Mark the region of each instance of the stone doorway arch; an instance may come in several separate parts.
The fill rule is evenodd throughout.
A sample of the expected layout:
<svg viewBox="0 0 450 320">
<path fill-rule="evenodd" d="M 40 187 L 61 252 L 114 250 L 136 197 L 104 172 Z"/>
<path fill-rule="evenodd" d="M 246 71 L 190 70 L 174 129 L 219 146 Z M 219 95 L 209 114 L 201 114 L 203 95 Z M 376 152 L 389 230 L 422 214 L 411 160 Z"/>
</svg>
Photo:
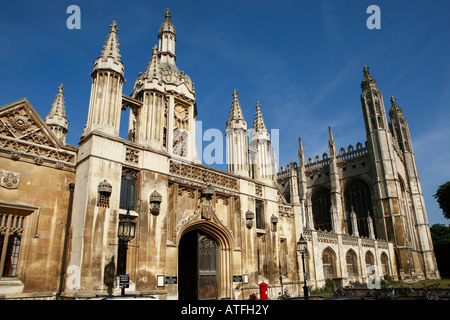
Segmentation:
<svg viewBox="0 0 450 320">
<path fill-rule="evenodd" d="M 232 251 L 234 247 L 234 241 L 230 230 L 227 229 L 221 222 L 214 213 L 207 219 L 202 217 L 200 210 L 194 212 L 178 224 L 177 231 L 178 263 L 178 274 L 180 274 L 180 270 L 183 266 L 180 258 L 183 254 L 183 238 L 192 234 L 198 234 L 203 235 L 211 239 L 216 246 L 217 258 L 217 299 L 232 298 L 232 285 L 233 281 L 232 268 Z M 179 283 L 178 282 L 179 298 L 184 298 L 184 296 L 180 296 L 180 289 L 183 290 L 183 284 Z M 194 299 L 198 299 L 198 293 L 193 298 Z"/>
</svg>

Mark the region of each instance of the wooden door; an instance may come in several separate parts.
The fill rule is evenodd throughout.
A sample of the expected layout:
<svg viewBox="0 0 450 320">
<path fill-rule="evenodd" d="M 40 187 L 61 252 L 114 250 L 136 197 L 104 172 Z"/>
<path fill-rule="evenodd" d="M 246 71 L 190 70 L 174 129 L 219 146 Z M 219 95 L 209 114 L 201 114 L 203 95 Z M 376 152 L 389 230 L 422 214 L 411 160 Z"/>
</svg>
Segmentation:
<svg viewBox="0 0 450 320">
<path fill-rule="evenodd" d="M 197 255 L 198 275 L 198 286 L 197 297 L 199 300 L 204 299 L 218 299 L 218 285 L 217 262 L 217 246 L 214 240 L 206 235 L 198 233 L 198 251 Z"/>
</svg>

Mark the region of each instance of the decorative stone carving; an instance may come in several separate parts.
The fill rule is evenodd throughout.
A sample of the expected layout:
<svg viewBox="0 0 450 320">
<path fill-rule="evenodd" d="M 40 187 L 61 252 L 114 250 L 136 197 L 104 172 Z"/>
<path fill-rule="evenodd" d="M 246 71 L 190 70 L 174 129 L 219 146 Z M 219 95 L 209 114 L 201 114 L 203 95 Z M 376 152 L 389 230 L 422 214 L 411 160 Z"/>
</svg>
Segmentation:
<svg viewBox="0 0 450 320">
<path fill-rule="evenodd" d="M 39 156 L 36 156 L 34 160 L 35 164 L 40 165 L 43 163 L 43 158 Z"/>
<path fill-rule="evenodd" d="M 248 229 L 251 229 L 253 227 L 254 213 L 252 211 L 248 210 L 246 213 L 245 218 L 246 216 L 246 225 Z"/>
<path fill-rule="evenodd" d="M 209 180 L 211 185 L 238 191 L 238 180 L 234 178 L 201 168 L 200 167 L 187 164 L 172 160 L 170 160 L 169 169 L 170 173 L 174 175 L 182 177 L 186 179 L 204 182 L 205 175 L 209 176 Z"/>
<path fill-rule="evenodd" d="M 11 172 L 9 171 L 3 170 L 2 178 L 1 182 L 1 186 L 8 189 L 17 189 L 19 184 L 20 177 L 20 173 Z"/>
<path fill-rule="evenodd" d="M 202 218 L 208 220 L 210 220 L 211 219 L 213 214 L 214 214 L 214 208 L 211 204 L 207 204 L 202 202 L 200 205 L 201 215 Z"/>
<path fill-rule="evenodd" d="M 30 155 L 34 157 L 38 157 L 46 158 L 71 164 L 75 164 L 75 153 L 68 151 L 59 149 L 59 146 L 52 139 L 45 128 L 36 120 L 32 112 L 25 102 L 18 105 L 0 112 L 0 147 L 16 153 L 11 158 L 16 159 L 17 155 L 24 154 Z"/>
<path fill-rule="evenodd" d="M 274 215 L 272 215 L 270 220 L 271 220 L 272 227 L 272 231 L 277 231 L 277 225 L 279 220 L 277 219 L 279 218 Z"/>
<path fill-rule="evenodd" d="M 128 148 L 126 148 L 125 161 L 126 162 L 133 164 L 138 165 L 139 161 L 139 151 L 134 149 Z"/>
<path fill-rule="evenodd" d="M 112 186 L 106 179 L 98 184 L 98 199 L 97 206 L 101 207 L 105 207 L 109 208 L 109 202 L 112 191 Z"/>
<path fill-rule="evenodd" d="M 99 183 L 98 188 L 98 192 L 104 194 L 108 196 L 110 196 L 112 192 L 112 186 L 105 178 L 105 180 Z"/>
<path fill-rule="evenodd" d="M 155 216 L 158 216 L 160 212 L 160 207 L 162 200 L 162 195 L 160 194 L 155 190 L 154 191 L 150 196 L 149 203 L 150 201 L 150 213 Z"/>
<path fill-rule="evenodd" d="M 20 158 L 20 154 L 17 152 L 11 152 L 10 158 L 14 160 L 19 160 Z"/>
</svg>

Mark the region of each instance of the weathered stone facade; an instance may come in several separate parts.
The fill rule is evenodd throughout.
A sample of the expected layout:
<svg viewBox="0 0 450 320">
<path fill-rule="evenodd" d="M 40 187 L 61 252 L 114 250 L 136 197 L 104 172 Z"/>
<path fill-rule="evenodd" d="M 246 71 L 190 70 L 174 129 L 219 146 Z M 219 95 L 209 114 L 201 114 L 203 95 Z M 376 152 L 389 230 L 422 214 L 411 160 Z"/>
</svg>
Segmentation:
<svg viewBox="0 0 450 320">
<path fill-rule="evenodd" d="M 5 243 L 1 256 L 2 270 L 9 268 L 0 281 L 0 293 L 8 298 L 45 297 L 83 298 L 108 293 L 118 294 L 117 274 L 130 274 L 130 292 L 156 296 L 160 299 L 248 299 L 259 292 L 259 282 L 269 283 L 269 297 L 276 298 L 280 289 L 280 277 L 293 296 L 303 294 L 303 272 L 297 242 L 302 235 L 307 240 L 306 271 L 309 288 L 322 288 L 327 278 L 343 278 L 344 282 L 365 282 L 371 277 L 388 274 L 394 278 L 439 278 L 430 237 L 425 208 L 406 120 L 393 98 L 389 124 L 386 117 L 382 96 L 368 70 L 364 69 L 361 98 L 368 142 L 337 151 L 330 127 L 329 132 L 329 154 L 306 160 L 300 139 L 298 163 L 292 162 L 278 172 L 271 148 L 270 135 L 265 125 L 261 105 L 257 102 L 252 134 L 248 134 L 236 89 L 233 93 L 230 116 L 226 125 L 228 171 L 224 172 L 202 165 L 198 160 L 195 142 L 196 93 L 191 79 L 176 66 L 175 44 L 176 33 L 168 9 L 146 71 L 138 76 L 131 96 L 123 95 L 124 67 L 120 58 L 117 23 L 113 23 L 103 50 L 94 64 L 89 112 L 78 148 L 64 144 L 67 127 L 62 84 L 49 114 L 44 122 L 25 99 L 0 108 L 0 163 L 4 173 L 0 190 L 0 219 L 25 219 L 15 222 L 0 220 L 1 232 L 5 240 L 12 234 L 21 239 L 15 256 Z M 118 238 L 118 225 L 128 212 L 136 225 L 136 234 L 126 250 Z M 128 140 L 119 136 L 121 110 L 130 111 Z M 13 271 L 7 261 L 16 261 L 17 270 Z"/>
</svg>

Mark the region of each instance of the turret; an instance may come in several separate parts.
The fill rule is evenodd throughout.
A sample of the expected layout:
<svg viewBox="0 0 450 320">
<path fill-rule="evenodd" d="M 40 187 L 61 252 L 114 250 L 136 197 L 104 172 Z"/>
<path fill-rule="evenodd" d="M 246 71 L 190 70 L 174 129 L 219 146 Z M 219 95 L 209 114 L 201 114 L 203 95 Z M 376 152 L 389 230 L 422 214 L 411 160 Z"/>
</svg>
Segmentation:
<svg viewBox="0 0 450 320">
<path fill-rule="evenodd" d="M 273 173 L 272 170 L 272 159 L 270 151 L 271 147 L 270 135 L 265 125 L 263 117 L 261 110 L 261 105 L 257 101 L 256 107 L 256 111 L 253 124 L 253 130 L 250 136 L 251 158 L 253 175 L 255 179 L 264 180 L 267 182 L 272 180 Z"/>
<path fill-rule="evenodd" d="M 98 130 L 102 132 L 116 136 L 119 136 L 122 97 L 122 88 L 125 81 L 124 76 L 124 67 L 120 59 L 118 38 L 117 33 L 118 29 L 116 20 L 110 25 L 111 29 L 100 56 L 94 63 L 93 73 L 91 73 L 92 79 L 91 93 L 88 118 L 84 135 L 94 130 Z"/>
<path fill-rule="evenodd" d="M 62 82 L 58 88 L 58 93 L 55 98 L 51 109 L 49 113 L 45 118 L 46 123 L 58 139 L 64 144 L 66 139 L 66 135 L 68 131 L 68 119 L 66 118 L 64 97 L 63 92 L 65 91 Z"/>
<path fill-rule="evenodd" d="M 396 99 L 392 95 L 391 100 L 391 109 L 389 115 L 391 121 L 392 129 L 392 134 L 396 141 L 397 141 L 400 148 L 403 152 L 412 152 L 412 148 L 410 135 L 409 131 L 408 124 L 405 117 L 404 117 L 402 109 L 397 105 Z"/>
<path fill-rule="evenodd" d="M 332 214 L 332 228 L 335 233 L 340 234 L 342 229 L 344 219 L 343 214 L 341 199 L 341 189 L 337 164 L 337 158 L 336 148 L 332 131 L 331 127 L 328 128 L 329 134 L 329 146 L 330 158 L 329 156 L 330 179 L 331 191 L 330 189 L 331 202 L 331 206 L 330 211 Z"/>
<path fill-rule="evenodd" d="M 158 44 L 153 47 L 151 56 L 145 72 L 140 73 L 135 83 L 131 97 L 142 102 L 142 106 L 137 117 L 130 113 L 130 117 L 133 117 L 133 125 L 135 122 L 135 142 L 158 150 L 168 152 L 171 156 L 187 161 L 198 162 L 198 157 L 195 144 L 195 119 L 197 115 L 196 98 L 194 86 L 189 76 L 184 72 L 179 70 L 176 65 L 175 46 L 176 37 L 175 28 L 171 19 L 171 13 L 168 8 L 165 12 L 165 18 L 159 29 L 158 38 Z"/>
<path fill-rule="evenodd" d="M 238 93 L 235 88 L 233 95 L 233 99 L 230 112 L 229 119 L 226 124 L 227 162 L 227 171 L 244 176 L 248 176 L 248 139 L 247 124 L 243 116 L 241 107 L 238 98 Z"/>
</svg>

